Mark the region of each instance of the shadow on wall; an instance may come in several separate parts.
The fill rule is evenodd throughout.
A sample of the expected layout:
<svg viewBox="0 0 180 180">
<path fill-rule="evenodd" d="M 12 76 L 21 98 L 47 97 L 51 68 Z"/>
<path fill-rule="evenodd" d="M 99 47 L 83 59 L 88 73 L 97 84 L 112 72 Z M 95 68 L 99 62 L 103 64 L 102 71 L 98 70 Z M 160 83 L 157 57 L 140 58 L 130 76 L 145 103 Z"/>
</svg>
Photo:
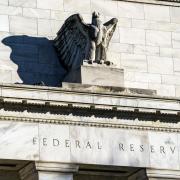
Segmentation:
<svg viewBox="0 0 180 180">
<path fill-rule="evenodd" d="M 57 55 L 53 46 L 53 42 L 43 37 L 32 37 L 23 35 L 21 36 L 10 36 L 3 39 L 2 42 L 4 45 L 9 46 L 12 50 L 10 57 L 13 62 L 18 65 L 18 72 L 17 72 L 19 76 L 23 82 L 23 84 L 38 84 L 43 81 L 46 86 L 60 86 L 61 83 L 66 73 L 66 71 L 61 65 L 59 62 Z"/>
</svg>

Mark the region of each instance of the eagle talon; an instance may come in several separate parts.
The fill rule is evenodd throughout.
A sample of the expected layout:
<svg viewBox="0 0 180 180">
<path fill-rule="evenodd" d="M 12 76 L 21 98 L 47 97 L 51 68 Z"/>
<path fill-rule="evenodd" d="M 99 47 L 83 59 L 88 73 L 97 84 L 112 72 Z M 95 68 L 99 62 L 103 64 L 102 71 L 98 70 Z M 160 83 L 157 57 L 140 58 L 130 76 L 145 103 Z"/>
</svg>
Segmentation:
<svg viewBox="0 0 180 180">
<path fill-rule="evenodd" d="M 93 63 L 99 64 L 99 61 L 95 60 L 94 59 Z"/>
<path fill-rule="evenodd" d="M 86 61 L 89 63 L 87 64 L 93 64 L 93 61 L 91 60 Z"/>
<path fill-rule="evenodd" d="M 112 64 L 114 64 L 109 61 L 105 61 L 104 64 L 107 64 L 105 65 L 110 66 Z"/>
</svg>

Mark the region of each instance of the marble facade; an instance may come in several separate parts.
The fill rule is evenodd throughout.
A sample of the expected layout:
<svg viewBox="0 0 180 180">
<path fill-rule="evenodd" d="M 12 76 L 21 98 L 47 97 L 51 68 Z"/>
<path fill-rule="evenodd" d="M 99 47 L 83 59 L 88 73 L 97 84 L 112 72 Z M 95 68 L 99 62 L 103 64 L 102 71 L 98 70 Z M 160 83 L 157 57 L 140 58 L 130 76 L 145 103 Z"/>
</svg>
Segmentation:
<svg viewBox="0 0 180 180">
<path fill-rule="evenodd" d="M 0 180 L 180 180 L 180 174 L 180 84 L 180 5 L 179 1 L 137 0 L 122 1 L 114 0 L 0 0 Z M 118 18 L 119 23 L 109 48 L 108 57 L 116 66 L 112 69 L 101 68 L 96 71 L 90 66 L 84 65 L 82 69 L 83 79 L 75 84 L 62 82 L 66 71 L 60 64 L 51 42 L 66 18 L 76 12 L 81 13 L 86 22 L 90 22 L 91 14 L 95 10 L 99 11 L 105 21 L 113 17 Z M 41 81 L 45 82 L 45 86 L 37 85 Z"/>
<path fill-rule="evenodd" d="M 26 123 L 18 122 L 14 123 L 10 122 L 1 122 L 0 125 L 1 129 L 0 154 L 0 159 L 14 159 L 31 161 L 64 163 L 75 164 L 88 164 L 114 166 L 146 167 L 149 168 L 180 170 L 179 151 L 179 133 L 159 132 L 146 131 L 131 129 L 129 130 L 113 128 L 80 127 L 69 125 L 59 125 L 35 123 Z"/>
<path fill-rule="evenodd" d="M 128 180 L 154 179 L 179 179 L 180 162 L 179 158 L 180 148 L 179 141 L 180 129 L 178 121 L 179 117 L 179 101 L 176 99 L 157 96 L 154 91 L 120 88 L 113 89 L 112 87 L 89 86 L 65 83 L 63 88 L 59 88 L 39 87 L 23 85 L 0 85 L 1 92 L 0 111 L 0 170 L 3 166 L 7 172 L 14 171 L 19 180 L 49 180 L 53 179 L 61 180 L 65 179 L 69 180 L 94 179 L 106 179 L 110 178 Z M 19 162 L 19 168 L 6 169 L 8 166 L 12 166 L 15 160 L 19 160 L 15 164 L 15 168 Z M 55 93 L 57 98 L 55 99 Z"/>
</svg>

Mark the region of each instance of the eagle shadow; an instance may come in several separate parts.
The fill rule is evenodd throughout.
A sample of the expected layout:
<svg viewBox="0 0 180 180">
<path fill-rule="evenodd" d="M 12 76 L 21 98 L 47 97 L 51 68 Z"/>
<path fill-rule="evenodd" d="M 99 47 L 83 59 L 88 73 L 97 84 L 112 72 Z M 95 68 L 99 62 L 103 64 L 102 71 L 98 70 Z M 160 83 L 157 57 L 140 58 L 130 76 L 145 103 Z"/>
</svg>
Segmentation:
<svg viewBox="0 0 180 180">
<path fill-rule="evenodd" d="M 31 85 L 36 84 L 43 84 L 47 86 L 60 86 L 63 79 L 66 73 L 66 71 L 60 63 L 55 50 L 53 46 L 53 41 L 48 39 L 44 37 L 32 37 L 24 35 L 21 35 L 17 36 L 10 36 L 3 39 L 2 42 L 5 45 L 10 47 L 12 51 L 10 55 L 10 59 L 16 64 L 18 65 L 18 69 L 17 72 L 23 83 L 23 84 L 27 84 Z"/>
</svg>

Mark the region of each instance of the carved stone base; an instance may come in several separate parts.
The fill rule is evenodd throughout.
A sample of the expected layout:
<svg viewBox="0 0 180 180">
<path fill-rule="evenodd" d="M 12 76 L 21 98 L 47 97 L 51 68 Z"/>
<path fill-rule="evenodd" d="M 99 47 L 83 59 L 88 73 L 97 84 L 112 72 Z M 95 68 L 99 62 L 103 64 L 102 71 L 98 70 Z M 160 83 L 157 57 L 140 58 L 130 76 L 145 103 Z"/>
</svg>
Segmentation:
<svg viewBox="0 0 180 180">
<path fill-rule="evenodd" d="M 92 65 L 86 64 L 87 65 L 82 65 L 79 69 L 69 72 L 67 76 L 65 77 L 64 82 L 77 83 L 92 85 L 106 86 L 123 87 L 124 85 L 124 73 L 123 69 L 120 69 L 113 67 L 103 65 L 93 64 Z"/>
</svg>

